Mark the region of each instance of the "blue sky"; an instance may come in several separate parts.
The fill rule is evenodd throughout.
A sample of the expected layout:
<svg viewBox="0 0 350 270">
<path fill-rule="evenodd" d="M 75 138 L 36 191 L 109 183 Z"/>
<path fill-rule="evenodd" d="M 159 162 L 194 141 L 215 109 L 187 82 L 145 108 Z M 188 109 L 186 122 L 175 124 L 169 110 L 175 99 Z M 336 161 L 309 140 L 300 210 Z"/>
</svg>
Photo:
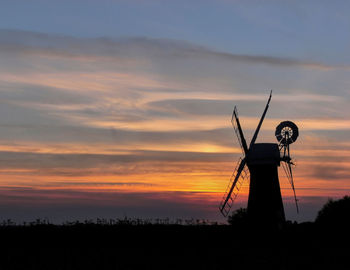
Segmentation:
<svg viewBox="0 0 350 270">
<path fill-rule="evenodd" d="M 110 0 L 92 1 L 69 1 L 65 0 L 61 1 L 21 1 L 2 1 L 0 13 L 0 27 L 4 28 L 70 35 L 80 37 L 121 37 L 140 36 L 177 39 L 196 43 L 216 49 L 239 54 L 249 54 L 299 58 L 336 64 L 348 64 L 350 60 L 349 51 L 350 39 L 349 35 L 350 21 L 348 14 L 350 7 L 349 1 L 210 1 L 145 1 L 141 0 L 117 1 Z"/>
<path fill-rule="evenodd" d="M 269 91 L 273 88 L 273 97 L 258 142 L 275 142 L 274 129 L 282 120 L 291 120 L 299 125 L 300 137 L 291 149 L 298 165 L 295 169 L 295 185 L 300 199 L 301 215 L 296 215 L 291 190 L 281 171 L 281 186 L 288 219 L 312 220 L 329 197 L 337 198 L 349 194 L 350 140 L 350 18 L 350 3 L 346 1 L 109 1 L 1 1 L 0 21 L 0 217 L 22 220 L 44 216 L 58 222 L 70 219 L 119 216 L 204 218 L 223 221 L 218 211 L 218 205 L 234 166 L 241 153 L 230 124 L 232 109 L 236 104 L 249 142 L 265 104 Z M 245 206 L 247 191 L 237 201 L 237 206 Z"/>
</svg>

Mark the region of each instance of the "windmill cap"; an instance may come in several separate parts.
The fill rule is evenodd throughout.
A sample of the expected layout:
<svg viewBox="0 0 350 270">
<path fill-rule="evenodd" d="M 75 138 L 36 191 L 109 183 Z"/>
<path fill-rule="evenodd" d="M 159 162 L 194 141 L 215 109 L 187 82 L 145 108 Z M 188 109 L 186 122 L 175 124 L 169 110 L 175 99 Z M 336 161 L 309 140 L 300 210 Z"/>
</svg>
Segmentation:
<svg viewBox="0 0 350 270">
<path fill-rule="evenodd" d="M 248 165 L 266 165 L 264 164 L 278 165 L 279 167 L 280 161 L 280 152 L 278 146 L 278 144 L 274 143 L 257 143 L 253 145 L 252 145 L 249 151 L 248 157 L 247 161 Z"/>
</svg>

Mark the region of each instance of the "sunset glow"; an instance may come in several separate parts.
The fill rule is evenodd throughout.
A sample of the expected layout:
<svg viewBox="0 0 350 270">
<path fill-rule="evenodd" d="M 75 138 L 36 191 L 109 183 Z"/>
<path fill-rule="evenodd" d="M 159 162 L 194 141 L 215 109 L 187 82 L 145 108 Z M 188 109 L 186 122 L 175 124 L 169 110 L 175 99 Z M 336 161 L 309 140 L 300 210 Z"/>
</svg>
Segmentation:
<svg viewBox="0 0 350 270">
<path fill-rule="evenodd" d="M 201 35 L 190 27 L 187 33 L 181 31 L 194 24 L 186 19 L 182 28 L 145 19 L 148 13 L 139 15 L 150 24 L 140 31 L 115 20 L 110 31 L 99 33 L 93 29 L 103 29 L 103 25 L 91 27 L 91 32 L 82 32 L 75 26 L 70 29 L 51 24 L 51 28 L 11 24 L 9 19 L 0 30 L 0 207 L 0 217 L 21 220 L 44 216 L 56 221 L 104 216 L 179 217 L 200 217 L 222 222 L 218 207 L 235 165 L 242 153 L 230 122 L 233 108 L 236 104 L 246 138 L 249 143 L 264 108 L 270 89 L 274 89 L 272 101 L 257 142 L 276 142 L 274 135 L 275 128 L 281 121 L 290 120 L 298 125 L 300 133 L 298 141 L 290 147 L 297 165 L 294 169 L 295 184 L 301 207 L 301 214 L 296 216 L 292 191 L 282 169 L 279 170 L 282 194 L 287 210 L 287 219 L 309 220 L 314 218 L 320 206 L 329 198 L 338 198 L 350 193 L 350 89 L 350 69 L 349 48 L 319 47 L 323 38 L 346 44 L 344 37 L 329 30 L 323 35 L 303 26 L 295 33 L 292 22 L 274 23 L 274 16 L 266 16 L 264 9 L 247 4 L 234 5 L 231 1 L 219 1 L 217 8 L 228 18 L 235 17 L 229 23 L 231 31 L 215 24 Z M 302 25 L 323 21 L 324 14 L 313 14 L 314 10 L 312 5 L 304 10 L 309 15 L 302 19 Z M 348 32 L 349 18 L 325 7 L 324 13 L 338 14 L 336 22 Z M 246 205 L 249 183 L 245 183 L 237 201 L 236 209 Z M 281 31 L 280 43 L 256 37 Z M 126 7 L 124 1 L 109 4 L 115 12 Z M 306 49 L 299 48 L 290 37 L 295 34 Z M 203 4 L 202 11 L 210 13 L 212 9 Z M 167 13 L 167 9 L 151 1 L 160 10 Z M 314 42 L 308 41 L 311 34 L 316 36 Z M 250 33 L 252 40 L 245 40 L 246 33 Z M 228 8 L 235 16 L 224 13 Z M 131 1 L 132 6 L 139 5 L 138 1 Z M 87 23 L 88 19 L 83 16 L 80 21 Z M 289 13 L 288 8 L 282 8 L 281 12 Z M 174 12 L 183 13 L 177 6 Z"/>
</svg>

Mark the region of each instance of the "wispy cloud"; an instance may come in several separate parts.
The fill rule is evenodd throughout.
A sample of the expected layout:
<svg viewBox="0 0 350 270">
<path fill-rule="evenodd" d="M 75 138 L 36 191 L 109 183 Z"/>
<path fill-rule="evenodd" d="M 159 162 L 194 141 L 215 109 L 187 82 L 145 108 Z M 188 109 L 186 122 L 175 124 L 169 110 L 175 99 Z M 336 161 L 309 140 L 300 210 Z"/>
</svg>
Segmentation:
<svg viewBox="0 0 350 270">
<path fill-rule="evenodd" d="M 78 195 L 79 191 L 100 192 L 141 193 L 183 192 L 193 204 L 195 194 L 200 194 L 207 204 L 215 204 L 225 187 L 235 163 L 241 152 L 231 127 L 230 118 L 234 104 L 238 106 L 241 122 L 248 140 L 255 129 L 265 104 L 269 89 L 274 88 L 272 103 L 258 139 L 262 142 L 275 142 L 274 131 L 279 122 L 288 119 L 296 122 L 300 129 L 300 137 L 293 147 L 293 155 L 301 161 L 295 171 L 296 183 L 302 190 L 302 196 L 322 196 L 326 190 L 337 195 L 348 177 L 349 157 L 349 106 L 349 68 L 306 60 L 262 55 L 243 55 L 219 51 L 182 41 L 162 39 L 138 38 L 111 39 L 107 38 L 80 38 L 0 29 L 0 128 L 0 173 L 3 177 L 1 194 L 9 194 L 12 199 L 26 195 L 28 200 L 37 193 L 50 190 L 45 199 L 77 196 L 77 200 L 84 198 Z M 330 169 L 323 173 L 323 164 L 328 164 Z M 316 191 L 310 191 L 310 187 L 320 188 Z M 336 164 L 340 157 L 343 162 Z M 205 192 L 213 195 L 205 197 Z"/>
<path fill-rule="evenodd" d="M 309 61 L 269 56 L 251 55 L 242 55 L 216 51 L 205 47 L 192 44 L 184 41 L 165 39 L 155 39 L 142 37 L 119 39 L 100 38 L 88 39 L 82 39 L 65 36 L 58 36 L 32 32 L 17 31 L 9 30 L 0 30 L 0 47 L 3 52 L 19 54 L 27 54 L 36 56 L 51 57 L 74 59 L 82 61 L 87 60 L 102 60 L 107 62 L 111 59 L 116 60 L 129 59 L 140 59 L 140 57 L 146 58 L 145 56 L 151 57 L 174 58 L 207 58 L 222 61 L 231 61 L 252 64 L 261 64 L 283 66 L 297 66 L 314 69 L 328 70 L 336 67 L 335 66 Z"/>
</svg>

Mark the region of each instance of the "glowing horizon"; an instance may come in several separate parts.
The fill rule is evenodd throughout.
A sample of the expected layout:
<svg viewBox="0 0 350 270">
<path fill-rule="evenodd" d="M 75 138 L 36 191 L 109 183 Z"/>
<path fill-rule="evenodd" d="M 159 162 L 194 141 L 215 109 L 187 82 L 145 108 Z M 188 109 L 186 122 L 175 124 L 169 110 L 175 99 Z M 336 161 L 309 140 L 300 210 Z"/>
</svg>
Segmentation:
<svg viewBox="0 0 350 270">
<path fill-rule="evenodd" d="M 194 18 L 176 4 L 169 10 L 170 1 L 161 6 L 152 0 L 138 18 L 129 8 L 142 4 L 131 1 L 128 6 L 122 1 L 112 1 L 109 8 L 125 19 L 113 22 L 120 28 L 108 28 L 101 14 L 91 18 L 82 14 L 78 16 L 91 30 L 82 29 L 68 16 L 71 28 L 49 23 L 34 24 L 35 20 L 27 27 L 27 22 L 13 24 L 7 13 L 1 17 L 4 23 L 0 32 L 0 195 L 0 218 L 23 220 L 39 216 L 45 216 L 56 220 L 115 215 L 174 217 L 201 217 L 224 222 L 217 209 L 236 163 L 242 153 L 230 123 L 233 108 L 236 104 L 247 142 L 251 139 L 267 100 L 271 88 L 274 94 L 257 142 L 276 142 L 274 135 L 275 128 L 281 121 L 290 120 L 298 125 L 300 133 L 298 141 L 291 146 L 291 153 L 297 165 L 294 169 L 295 187 L 304 213 L 296 217 L 290 186 L 281 168 L 279 172 L 281 188 L 288 219 L 311 220 L 328 198 L 337 198 L 350 194 L 350 106 L 350 68 L 349 49 L 339 44 L 349 44 L 347 38 L 325 27 L 323 16 L 335 15 L 331 19 L 345 32 L 349 22 L 346 9 L 330 7 L 315 11 L 314 4 L 306 7 L 288 4 L 304 13 L 294 13 L 284 6 L 276 3 L 268 8 L 228 1 L 212 4 L 206 1 L 200 7 L 190 0 L 186 5 L 210 14 L 215 6 L 227 23 L 212 21 L 212 31 L 193 29 Z M 329 37 L 306 27 L 316 22 L 323 25 Z M 244 207 L 247 199 L 248 188 L 247 183 L 235 207 Z M 24 9 L 7 4 L 7 9 L 21 13 Z M 52 9 L 35 0 L 49 15 Z M 208 18 L 199 16 L 198 25 L 206 24 Z M 58 13 L 64 5 L 52 0 Z M 167 15 L 158 22 L 154 18 L 163 13 Z M 279 12 L 290 15 L 279 19 Z M 90 1 L 92 6 L 97 7 L 97 3 Z M 69 5 L 79 5 L 80 0 Z M 189 17 L 182 17 L 184 11 Z M 232 27 L 225 28 L 228 22 Z"/>
</svg>

